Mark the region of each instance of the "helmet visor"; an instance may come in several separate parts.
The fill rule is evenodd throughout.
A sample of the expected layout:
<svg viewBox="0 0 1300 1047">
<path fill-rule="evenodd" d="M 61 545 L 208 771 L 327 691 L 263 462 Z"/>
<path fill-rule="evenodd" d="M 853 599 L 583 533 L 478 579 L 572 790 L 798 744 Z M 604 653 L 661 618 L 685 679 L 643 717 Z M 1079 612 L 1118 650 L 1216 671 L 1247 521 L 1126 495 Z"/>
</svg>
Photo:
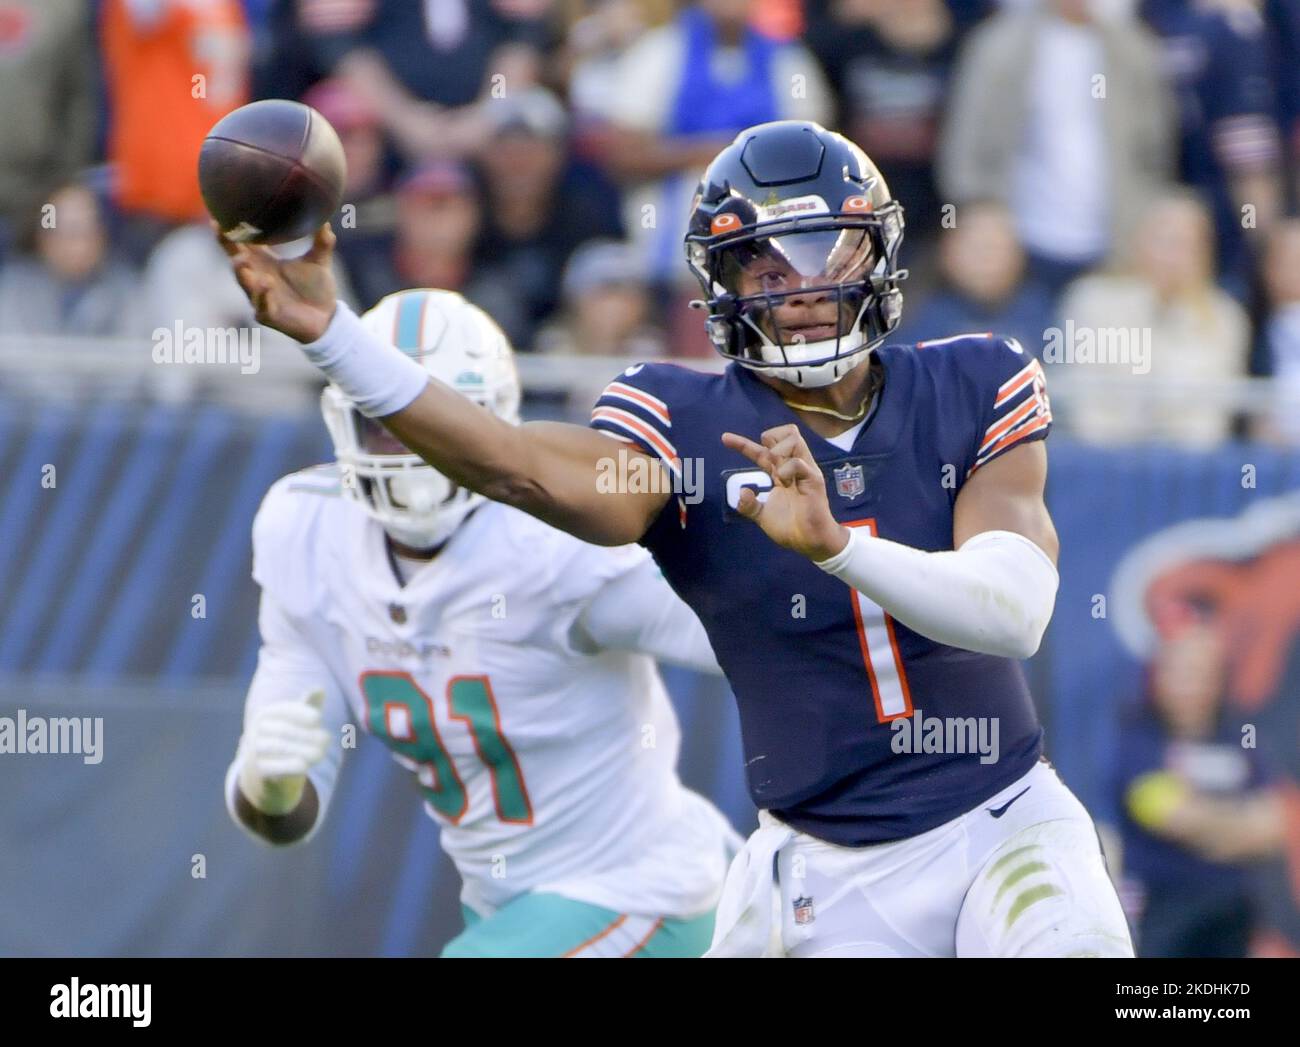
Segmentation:
<svg viewBox="0 0 1300 1047">
<path fill-rule="evenodd" d="M 863 280 L 870 272 L 876 256 L 874 241 L 869 228 L 839 228 L 819 230 L 803 230 L 720 244 L 717 278 L 727 293 L 740 297 L 781 294 Z"/>
</svg>

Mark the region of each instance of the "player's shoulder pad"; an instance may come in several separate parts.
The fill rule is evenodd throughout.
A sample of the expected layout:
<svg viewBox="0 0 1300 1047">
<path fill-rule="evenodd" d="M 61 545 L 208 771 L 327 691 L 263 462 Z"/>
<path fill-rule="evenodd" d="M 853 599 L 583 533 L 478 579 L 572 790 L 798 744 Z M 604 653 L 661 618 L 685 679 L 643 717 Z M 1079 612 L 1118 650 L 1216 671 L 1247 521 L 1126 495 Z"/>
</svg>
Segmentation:
<svg viewBox="0 0 1300 1047">
<path fill-rule="evenodd" d="M 957 387 L 962 397 L 975 405 L 978 440 L 970 466 L 970 473 L 1025 439 L 1042 439 L 1050 429 L 1052 418 L 1046 387 L 1046 377 L 1039 361 L 1013 337 L 991 333 L 961 335 L 919 343 L 917 347 L 919 359 Z"/>
<path fill-rule="evenodd" d="M 258 584 L 279 591 L 287 581 L 293 587 L 294 564 L 322 548 L 318 538 L 323 519 L 330 513 L 337 513 L 342 505 L 341 476 L 337 466 L 331 463 L 298 471 L 276 480 L 264 497 L 252 524 L 253 575 Z"/>
<path fill-rule="evenodd" d="M 590 425 L 595 429 L 662 459 L 672 468 L 676 467 L 678 456 L 673 432 L 674 412 L 680 420 L 718 376 L 672 363 L 656 362 L 632 364 L 606 386 L 593 407 Z"/>
</svg>

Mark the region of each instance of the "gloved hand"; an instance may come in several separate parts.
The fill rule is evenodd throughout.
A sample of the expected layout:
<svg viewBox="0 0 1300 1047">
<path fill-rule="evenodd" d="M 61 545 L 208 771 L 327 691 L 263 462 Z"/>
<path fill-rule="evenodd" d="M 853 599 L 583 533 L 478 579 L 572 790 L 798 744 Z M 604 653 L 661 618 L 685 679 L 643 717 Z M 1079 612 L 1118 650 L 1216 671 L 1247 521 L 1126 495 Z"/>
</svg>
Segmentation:
<svg viewBox="0 0 1300 1047">
<path fill-rule="evenodd" d="M 276 702 L 259 708 L 247 725 L 239 745 L 238 758 L 239 763 L 238 780 L 239 789 L 254 807 L 268 815 L 282 815 L 294 810 L 301 800 L 308 770 L 324 757 L 331 740 L 323 724 L 324 691 L 318 689 L 299 701 Z"/>
</svg>

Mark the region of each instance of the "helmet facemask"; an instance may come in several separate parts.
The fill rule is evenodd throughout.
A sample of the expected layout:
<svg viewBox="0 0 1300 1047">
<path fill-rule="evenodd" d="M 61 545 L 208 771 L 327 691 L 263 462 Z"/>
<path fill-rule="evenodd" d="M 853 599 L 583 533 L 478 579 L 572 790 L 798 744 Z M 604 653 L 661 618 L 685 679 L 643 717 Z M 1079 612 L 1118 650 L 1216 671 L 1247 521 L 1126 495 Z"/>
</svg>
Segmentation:
<svg viewBox="0 0 1300 1047">
<path fill-rule="evenodd" d="M 709 336 L 720 353 L 751 368 L 803 387 L 827 386 L 843 377 L 896 328 L 902 311 L 899 281 L 907 275 L 896 264 L 902 237 L 901 207 L 896 202 L 871 212 L 864 197 L 851 197 L 842 211 L 745 224 L 723 209 L 714 218 L 711 235 L 687 237 L 688 262 L 709 295 Z"/>
<path fill-rule="evenodd" d="M 322 409 L 335 449 L 336 458 L 341 468 L 343 495 L 356 503 L 395 540 L 415 550 L 433 549 L 447 540 L 472 509 L 482 502 L 484 497 L 454 483 L 410 451 L 375 420 L 366 417 L 332 384 L 322 392 Z"/>
</svg>

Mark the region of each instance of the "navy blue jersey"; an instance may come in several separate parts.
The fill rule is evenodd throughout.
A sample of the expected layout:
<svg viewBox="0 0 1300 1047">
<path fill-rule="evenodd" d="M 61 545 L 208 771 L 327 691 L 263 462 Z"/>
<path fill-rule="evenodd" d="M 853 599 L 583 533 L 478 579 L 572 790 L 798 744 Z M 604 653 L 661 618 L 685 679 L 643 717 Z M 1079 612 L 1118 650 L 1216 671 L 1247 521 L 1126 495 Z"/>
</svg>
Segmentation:
<svg viewBox="0 0 1300 1047">
<path fill-rule="evenodd" d="M 937 644 L 890 619 L 875 604 L 804 557 L 776 544 L 734 509 L 742 487 L 770 488 L 769 477 L 719 439 L 726 430 L 756 439 L 770 427 L 795 422 L 824 472 L 832 511 L 840 522 L 925 551 L 952 549 L 954 504 L 961 486 L 974 471 L 1021 442 L 1045 438 L 1051 422 L 1042 369 L 1013 339 L 970 334 L 915 346 L 888 346 L 877 351 L 885 379 L 875 411 L 847 453 L 806 427 L 775 390 L 735 362 L 718 376 L 667 364 L 633 365 L 606 388 L 593 411 L 592 426 L 662 459 L 684 482 L 642 538 L 672 586 L 700 617 L 738 701 L 751 798 L 800 831 L 841 845 L 857 846 L 916 835 L 966 812 L 1028 771 L 1040 755 L 1041 733 L 1019 662 Z M 910 717 L 923 724 L 933 717 L 997 718 L 998 759 L 982 763 L 980 753 L 896 752 L 893 721 Z"/>
</svg>

